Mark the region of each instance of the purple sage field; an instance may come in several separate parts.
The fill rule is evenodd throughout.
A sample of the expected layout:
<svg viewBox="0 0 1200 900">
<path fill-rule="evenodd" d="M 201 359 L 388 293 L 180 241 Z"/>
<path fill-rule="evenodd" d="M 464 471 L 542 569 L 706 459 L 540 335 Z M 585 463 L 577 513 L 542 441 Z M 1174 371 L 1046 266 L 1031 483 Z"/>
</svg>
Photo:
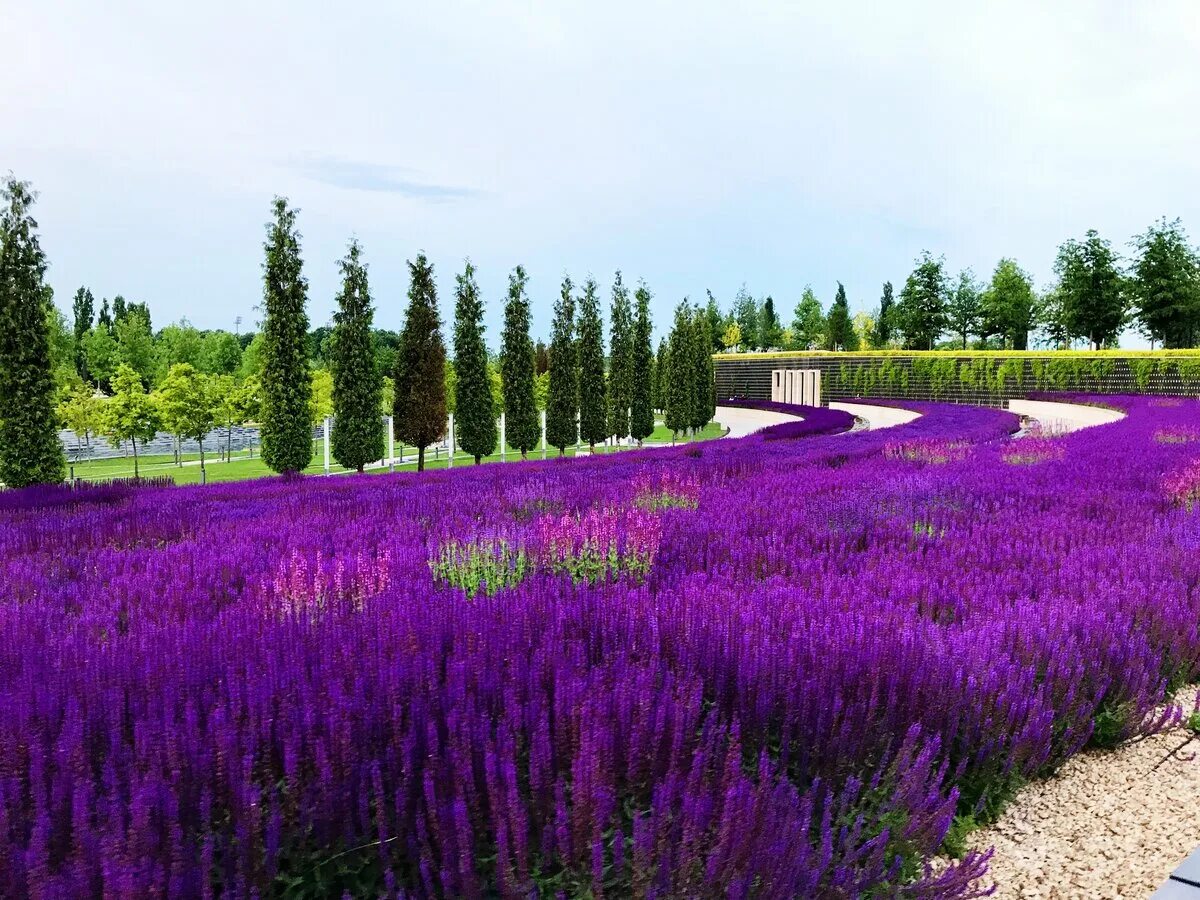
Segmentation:
<svg viewBox="0 0 1200 900">
<path fill-rule="evenodd" d="M 281 479 L 197 488 L 44 489 L 0 494 L 0 885 L 9 897 L 978 897 L 988 855 L 960 850 L 971 825 L 993 817 L 1017 788 L 1086 746 L 1105 746 L 1179 721 L 1169 692 L 1200 675 L 1200 406 L 1195 401 L 1106 398 L 1129 413 L 1122 422 L 1060 437 L 1011 438 L 1017 419 L 1006 412 L 925 403 L 916 422 L 886 431 L 845 434 L 850 417 L 825 410 L 749 438 L 591 459 L 513 464 L 414 475 Z"/>
</svg>

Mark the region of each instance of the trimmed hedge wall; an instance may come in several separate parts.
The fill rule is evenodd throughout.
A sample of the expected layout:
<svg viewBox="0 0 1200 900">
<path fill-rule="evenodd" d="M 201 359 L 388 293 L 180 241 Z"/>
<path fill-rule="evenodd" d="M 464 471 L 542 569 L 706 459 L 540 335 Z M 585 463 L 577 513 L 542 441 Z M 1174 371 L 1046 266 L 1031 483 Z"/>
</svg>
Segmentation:
<svg viewBox="0 0 1200 900">
<path fill-rule="evenodd" d="M 717 396 L 770 399 L 772 370 L 789 368 L 818 369 L 822 374 L 822 401 L 877 397 L 907 398 L 1003 407 L 1007 400 L 1034 392 L 1071 392 L 1200 396 L 1200 351 L 1002 352 L 913 352 L 885 351 L 850 353 L 815 352 L 715 354 Z"/>
</svg>

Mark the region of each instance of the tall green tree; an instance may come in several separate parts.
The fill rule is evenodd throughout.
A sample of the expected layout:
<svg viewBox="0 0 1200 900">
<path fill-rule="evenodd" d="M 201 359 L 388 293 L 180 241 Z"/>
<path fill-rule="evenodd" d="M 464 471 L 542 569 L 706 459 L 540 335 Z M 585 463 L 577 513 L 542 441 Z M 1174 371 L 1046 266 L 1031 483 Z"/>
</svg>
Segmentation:
<svg viewBox="0 0 1200 900">
<path fill-rule="evenodd" d="M 202 339 L 198 365 L 205 373 L 214 374 L 233 375 L 238 371 L 242 357 L 241 344 L 235 335 L 223 330 L 217 330 L 205 334 Z"/>
<path fill-rule="evenodd" d="M 160 330 L 155 340 L 156 374 L 155 382 L 160 382 L 167 374 L 172 366 L 179 363 L 185 363 L 199 369 L 204 338 L 199 331 L 184 318 L 177 323 L 169 324 Z"/>
<path fill-rule="evenodd" d="M 589 277 L 584 283 L 584 290 L 579 302 L 579 314 L 577 350 L 579 363 L 578 372 L 579 415 L 580 437 L 588 442 L 590 450 L 594 452 L 595 444 L 604 440 L 608 432 L 608 405 L 605 375 L 602 318 L 596 281 Z"/>
<path fill-rule="evenodd" d="M 847 298 L 843 284 L 839 281 L 834 301 L 831 305 L 826 324 L 826 349 L 831 350 L 854 351 L 858 349 L 858 338 L 849 309 Z"/>
<path fill-rule="evenodd" d="M 896 314 L 892 283 L 888 281 L 883 285 L 880 303 L 872 332 L 872 346 L 876 349 L 882 349 L 888 347 L 894 338 L 894 321 Z"/>
<path fill-rule="evenodd" d="M 761 309 L 759 329 L 759 340 L 763 349 L 777 349 L 783 346 L 783 326 L 775 307 L 775 303 L 772 296 L 768 295 L 763 302 Z"/>
<path fill-rule="evenodd" d="M 902 290 L 896 309 L 896 323 L 903 334 L 905 349 L 933 349 L 938 339 L 947 327 L 947 311 L 948 293 L 943 258 L 936 259 L 927 251 L 923 251 Z"/>
<path fill-rule="evenodd" d="M 219 400 L 210 377 L 199 372 L 190 363 L 179 363 L 172 366 L 159 389 L 157 396 L 158 415 L 165 424 L 182 437 L 195 440 L 199 446 L 201 477 L 205 480 L 205 455 L 204 440 L 216 427 Z"/>
<path fill-rule="evenodd" d="M 98 386 L 107 389 L 110 385 L 118 364 L 118 356 L 116 342 L 109 327 L 99 323 L 83 337 L 83 345 L 89 377 Z"/>
<path fill-rule="evenodd" d="M 57 433 L 54 374 L 48 321 L 51 297 L 43 280 L 47 264 L 37 236 L 37 223 L 30 210 L 35 198 L 27 184 L 10 177 L 0 192 L 3 210 L 0 214 L 0 481 L 12 488 L 35 484 L 61 482 L 66 476 L 65 454 Z"/>
<path fill-rule="evenodd" d="M 107 330 L 111 331 L 113 324 L 113 320 L 110 308 L 108 298 L 103 298 L 102 304 L 97 316 L 97 325 L 102 326 Z"/>
<path fill-rule="evenodd" d="M 1151 338 L 1169 349 L 1195 347 L 1200 339 L 1200 260 L 1179 220 L 1169 221 L 1162 219 L 1132 241 L 1138 255 L 1133 263 L 1129 287 L 1135 304 L 1137 318 L 1142 328 Z"/>
<path fill-rule="evenodd" d="M 693 412 L 689 426 L 698 432 L 711 421 L 715 414 L 715 371 L 712 356 L 711 338 L 708 320 L 703 309 L 697 308 L 692 315 L 690 326 L 690 340 L 694 363 Z"/>
<path fill-rule="evenodd" d="M 1031 277 L 1012 259 L 1005 258 L 1000 260 L 994 271 L 991 283 L 982 296 L 981 304 L 982 318 L 989 322 L 988 331 L 1002 335 L 1008 347 L 1015 350 L 1028 350 L 1028 336 L 1037 326 L 1039 320 L 1040 302 L 1034 289 Z"/>
<path fill-rule="evenodd" d="M 394 417 L 397 437 L 418 448 L 418 471 L 424 471 L 425 448 L 444 436 L 447 421 L 446 358 L 440 327 L 433 270 L 425 255 L 421 252 L 409 265 L 410 275 L 409 304 L 398 350 L 394 375 L 395 393 Z"/>
<path fill-rule="evenodd" d="M 75 293 L 72 306 L 73 318 L 73 330 L 75 353 L 75 365 L 79 377 L 85 381 L 89 380 L 86 362 L 86 352 L 84 346 L 84 337 L 92 327 L 95 313 L 93 293 L 87 288 L 82 285 Z"/>
<path fill-rule="evenodd" d="M 332 379 L 331 401 L 335 420 L 331 441 L 331 453 L 340 465 L 362 473 L 367 463 L 384 458 L 386 440 L 380 412 L 382 397 L 382 376 L 378 369 L 372 332 L 374 310 L 369 285 L 367 266 L 363 261 L 361 248 L 357 241 L 351 240 L 346 257 L 339 262 L 343 285 L 336 299 L 337 304 L 329 347 L 329 362 Z"/>
<path fill-rule="evenodd" d="M 495 451 L 498 438 L 494 404 L 491 389 L 487 350 L 484 337 L 483 306 L 475 276 L 474 266 L 467 260 L 462 273 L 456 277 L 456 296 L 454 334 L 454 367 L 457 375 L 456 406 L 456 441 L 473 458 L 476 464 Z"/>
<path fill-rule="evenodd" d="M 536 447 L 540 438 L 539 406 L 536 401 L 535 382 L 536 353 L 530 334 L 530 307 L 526 292 L 528 277 L 523 267 L 518 265 L 510 275 L 508 293 L 505 307 L 501 354 L 501 379 L 507 443 L 521 452 L 522 459 L 528 459 L 528 452 Z"/>
<path fill-rule="evenodd" d="M 262 459 L 275 472 L 300 472 L 311 463 L 313 447 L 310 417 L 311 387 L 308 354 L 307 282 L 303 275 L 299 233 L 296 227 L 296 212 L 283 197 L 276 197 L 273 203 L 274 220 L 267 226 L 264 268 L 264 318 L 262 332 L 260 390 L 262 405 L 261 427 Z"/>
<path fill-rule="evenodd" d="M 630 410 L 632 402 L 633 356 L 633 313 L 628 290 L 623 283 L 621 273 L 617 270 L 613 286 L 610 314 L 610 340 L 608 394 L 608 433 L 619 441 L 630 435 Z"/>
<path fill-rule="evenodd" d="M 975 278 L 972 270 L 968 268 L 961 271 L 949 297 L 947 308 L 947 324 L 950 331 L 957 336 L 962 349 L 968 349 L 971 334 L 980 334 L 984 312 L 982 300 L 983 293 Z"/>
<path fill-rule="evenodd" d="M 549 354 L 549 391 L 546 410 L 546 426 L 547 442 L 559 450 L 560 456 L 564 455 L 566 447 L 575 444 L 578 439 L 578 359 L 575 338 L 575 301 L 573 295 L 574 286 L 569 276 L 564 278 L 559 299 L 555 305 Z"/>
<path fill-rule="evenodd" d="M 791 343 L 793 349 L 804 350 L 816 349 L 824 344 L 826 321 L 821 303 L 810 286 L 806 285 L 801 298 L 795 307 L 791 329 Z"/>
<path fill-rule="evenodd" d="M 1059 277 L 1059 288 L 1065 323 L 1072 336 L 1085 337 L 1094 350 L 1113 344 L 1125 322 L 1127 302 L 1124 278 L 1120 270 L 1118 258 L 1108 241 L 1101 239 L 1095 230 L 1088 230 L 1083 241 L 1068 240 L 1060 248 L 1053 268 Z"/>
<path fill-rule="evenodd" d="M 652 381 L 654 406 L 656 410 L 665 411 L 666 401 L 666 376 L 668 368 L 669 347 L 667 338 L 660 338 L 655 358 Z"/>
<path fill-rule="evenodd" d="M 709 329 L 712 336 L 714 353 L 727 349 L 722 339 L 725 331 L 725 321 L 720 309 L 718 302 L 710 290 L 706 290 L 707 300 L 705 308 L 705 313 L 708 319 Z"/>
<path fill-rule="evenodd" d="M 689 304 L 686 299 L 676 306 L 673 328 L 670 335 L 667 353 L 664 390 L 665 396 L 665 425 L 677 436 L 692 426 L 697 406 L 697 383 L 696 356 L 693 346 L 692 318 Z"/>
<path fill-rule="evenodd" d="M 733 304 L 732 314 L 740 330 L 741 346 L 748 350 L 753 350 L 764 346 L 761 340 L 760 329 L 761 318 L 758 303 L 749 293 L 743 283 L 736 295 Z"/>
<path fill-rule="evenodd" d="M 144 443 L 153 439 L 157 433 L 160 422 L 157 404 L 146 391 L 140 375 L 128 365 L 120 364 L 115 372 L 112 383 L 114 394 L 105 402 L 101 417 L 103 434 L 116 446 L 125 441 L 131 441 L 134 460 L 134 479 L 140 478 L 139 465 L 139 441 Z"/>
<path fill-rule="evenodd" d="M 144 384 L 148 385 L 152 383 L 157 367 L 157 356 L 147 310 L 141 306 L 130 305 L 120 319 L 115 322 L 113 331 L 116 339 L 118 362 L 127 365 L 139 374 Z"/>
<path fill-rule="evenodd" d="M 631 337 L 630 434 L 640 444 L 654 432 L 654 417 L 653 379 L 654 358 L 652 346 L 652 325 L 650 311 L 651 294 L 644 284 L 640 284 L 635 292 L 636 312 Z"/>
</svg>

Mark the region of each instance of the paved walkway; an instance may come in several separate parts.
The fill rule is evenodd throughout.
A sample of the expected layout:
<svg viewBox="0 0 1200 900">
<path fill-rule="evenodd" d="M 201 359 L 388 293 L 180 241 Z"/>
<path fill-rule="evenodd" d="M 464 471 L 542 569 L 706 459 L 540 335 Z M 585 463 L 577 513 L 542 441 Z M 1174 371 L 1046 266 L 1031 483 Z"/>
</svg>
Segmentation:
<svg viewBox="0 0 1200 900">
<path fill-rule="evenodd" d="M 744 437 L 767 427 L 782 423 L 795 421 L 803 417 L 771 411 L 735 407 L 717 406 L 715 415 L 715 419 L 719 424 L 728 429 L 727 437 L 735 438 Z"/>
<path fill-rule="evenodd" d="M 1044 431 L 1054 434 L 1061 434 L 1099 425 L 1112 423 L 1124 418 L 1126 414 L 1116 410 L 1080 404 L 1060 402 L 1014 399 L 1009 401 L 1008 407 L 1010 411 L 1036 420 Z"/>
<path fill-rule="evenodd" d="M 872 430 L 890 427 L 908 423 L 920 417 L 920 413 L 898 408 L 857 403 L 829 402 L 829 408 L 846 412 L 866 422 L 866 430 Z"/>
</svg>

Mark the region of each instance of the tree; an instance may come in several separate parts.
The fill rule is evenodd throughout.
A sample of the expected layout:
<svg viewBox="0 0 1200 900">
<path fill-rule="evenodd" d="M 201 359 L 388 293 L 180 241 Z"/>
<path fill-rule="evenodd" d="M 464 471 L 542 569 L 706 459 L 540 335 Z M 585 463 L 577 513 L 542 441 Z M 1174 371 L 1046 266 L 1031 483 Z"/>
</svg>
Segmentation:
<svg viewBox="0 0 1200 900">
<path fill-rule="evenodd" d="M 547 345 L 540 339 L 536 342 L 535 353 L 535 375 L 541 375 L 549 371 L 549 351 Z"/>
<path fill-rule="evenodd" d="M 186 318 L 175 324 L 170 324 L 161 329 L 157 337 L 156 345 L 157 381 L 161 381 L 175 364 L 186 363 L 196 368 L 200 366 L 203 338 L 198 330 L 191 325 Z"/>
<path fill-rule="evenodd" d="M 711 336 L 709 332 L 708 319 L 703 309 L 697 308 L 691 318 L 689 338 L 694 361 L 693 413 L 689 424 L 696 432 L 709 424 L 715 414 L 715 374 L 712 356 Z"/>
<path fill-rule="evenodd" d="M 418 471 L 423 471 L 426 447 L 444 436 L 448 412 L 445 380 L 446 358 L 441 332 L 432 266 L 421 252 L 414 261 L 409 262 L 410 275 L 409 304 L 397 354 L 394 376 L 396 433 L 402 440 L 418 448 Z"/>
<path fill-rule="evenodd" d="M 792 345 L 793 349 L 808 350 L 818 348 L 824 343 L 826 322 L 821 303 L 810 286 L 806 285 L 801 298 L 795 307 L 791 329 Z"/>
<path fill-rule="evenodd" d="M 94 383 L 103 388 L 109 387 L 118 365 L 118 356 L 116 342 L 108 326 L 99 323 L 84 336 L 83 343 L 87 370 Z"/>
<path fill-rule="evenodd" d="M 889 346 L 893 338 L 894 330 L 895 308 L 892 283 L 888 280 L 883 286 L 880 304 L 875 319 L 875 324 L 872 334 L 872 346 L 877 349 L 882 349 Z"/>
<path fill-rule="evenodd" d="M 125 298 L 119 294 L 113 298 L 112 313 L 112 320 L 111 325 L 114 326 L 124 320 L 127 314 L 127 306 Z"/>
<path fill-rule="evenodd" d="M 107 330 L 111 331 L 113 325 L 113 321 L 109 305 L 108 299 L 104 297 L 101 308 L 97 316 L 97 325 L 102 326 Z"/>
<path fill-rule="evenodd" d="M 1064 322 L 1071 335 L 1086 338 L 1094 350 L 1114 342 L 1124 323 L 1126 314 L 1126 296 L 1124 280 L 1119 268 L 1119 260 L 1108 242 L 1100 238 L 1095 230 L 1088 230 L 1082 243 L 1070 239 L 1060 247 L 1054 268 L 1058 276 Z"/>
<path fill-rule="evenodd" d="M 1036 327 L 1039 313 L 1039 300 L 1033 288 L 1032 279 L 1012 259 L 1004 258 L 997 265 L 990 285 L 984 293 L 981 300 L 982 318 L 987 320 L 989 333 L 997 333 L 1003 336 L 1007 345 L 1015 350 L 1028 350 L 1028 334 Z"/>
<path fill-rule="evenodd" d="M 114 395 L 104 404 L 102 419 L 102 431 L 111 442 L 117 445 L 126 440 L 131 441 L 134 459 L 134 479 L 139 478 L 138 443 L 153 440 L 160 424 L 155 401 L 147 394 L 140 375 L 128 365 L 122 363 L 118 367 L 113 378 Z"/>
<path fill-rule="evenodd" d="M 235 335 L 223 330 L 216 330 L 203 335 L 199 358 L 199 366 L 202 371 L 211 374 L 233 375 L 238 371 L 243 354 L 239 340 Z"/>
<path fill-rule="evenodd" d="M 667 378 L 669 351 L 667 338 L 660 338 L 655 359 L 653 381 L 654 408 L 664 412 L 666 406 Z"/>
<path fill-rule="evenodd" d="M 199 373 L 190 363 L 179 363 L 172 366 L 159 389 L 157 403 L 161 420 L 183 437 L 195 440 L 199 446 L 201 475 L 203 482 L 206 474 L 205 463 L 204 438 L 216 427 L 219 399 L 209 376 Z"/>
<path fill-rule="evenodd" d="M 261 346 L 262 458 L 273 471 L 289 473 L 300 472 L 310 464 L 313 450 L 309 408 L 311 396 L 308 355 L 307 280 L 303 277 L 299 233 L 296 227 L 296 211 L 280 196 L 273 201 L 274 220 L 268 225 L 265 245 L 263 338 Z"/>
<path fill-rule="evenodd" d="M 540 436 L 540 429 L 535 381 L 536 357 L 530 334 L 530 310 L 526 290 L 528 277 L 523 267 L 518 265 L 510 275 L 508 294 L 505 307 L 501 354 L 501 379 L 507 443 L 521 452 L 522 459 L 528 459 L 528 452 L 537 446 Z"/>
<path fill-rule="evenodd" d="M 334 324 L 329 347 L 329 359 L 332 382 L 331 401 L 336 422 L 331 439 L 331 453 L 340 465 L 362 473 L 366 464 L 384 457 L 385 436 L 380 413 L 382 386 L 372 335 L 373 309 L 366 266 L 361 260 L 361 249 L 357 241 L 352 240 L 345 258 L 338 263 L 343 281 L 333 318 Z"/>
<path fill-rule="evenodd" d="M 968 268 L 961 271 L 950 295 L 947 307 L 947 326 L 959 339 L 962 349 L 968 349 L 970 334 L 980 334 L 984 312 L 982 299 L 983 293 L 976 281 L 972 270 Z"/>
<path fill-rule="evenodd" d="M 721 340 L 724 347 L 731 350 L 736 348 L 742 343 L 742 336 L 740 327 L 736 322 L 732 322 L 725 325 Z"/>
<path fill-rule="evenodd" d="M 707 302 L 704 310 L 708 320 L 709 331 L 712 336 L 713 352 L 719 352 L 726 349 L 728 345 L 724 344 L 723 339 L 726 329 L 719 305 L 711 290 L 706 290 Z"/>
<path fill-rule="evenodd" d="M 561 457 L 565 454 L 565 448 L 578 441 L 578 386 L 577 353 L 575 343 L 575 305 L 572 280 L 567 275 L 563 281 L 559 299 L 555 305 L 549 354 L 549 391 L 546 410 L 546 434 L 548 443 L 558 449 Z"/>
<path fill-rule="evenodd" d="M 630 396 L 630 435 L 641 445 L 654 431 L 653 371 L 652 326 L 649 307 L 651 294 L 644 284 L 640 284 L 635 292 L 636 312 L 631 337 Z"/>
<path fill-rule="evenodd" d="M 763 346 L 760 336 L 760 316 L 757 301 L 748 293 L 744 283 L 735 296 L 732 313 L 734 318 L 739 327 L 741 340 L 741 345 L 750 351 Z"/>
<path fill-rule="evenodd" d="M 82 286 L 75 293 L 72 306 L 73 318 L 73 330 L 75 353 L 75 363 L 77 372 L 80 378 L 86 381 L 89 377 L 86 362 L 86 353 L 84 347 L 84 337 L 92 327 L 94 315 L 94 299 L 90 290 Z"/>
<path fill-rule="evenodd" d="M 608 433 L 619 441 L 630 435 L 630 409 L 632 404 L 633 352 L 633 314 L 628 290 L 623 284 L 619 269 L 615 275 L 610 313 L 610 344 L 608 390 Z"/>
<path fill-rule="evenodd" d="M 608 432 L 608 407 L 605 376 L 602 320 L 596 282 L 590 276 L 585 282 L 582 296 L 579 303 L 578 344 L 578 385 L 580 438 L 588 442 L 590 450 L 594 452 L 595 444 L 604 440 Z"/>
<path fill-rule="evenodd" d="M 454 334 L 454 366 L 458 379 L 456 399 L 456 441 L 479 464 L 483 457 L 495 451 L 498 437 L 487 352 L 484 336 L 483 307 L 472 264 L 467 260 L 463 273 L 457 276 Z"/>
<path fill-rule="evenodd" d="M 90 446 L 91 435 L 99 430 L 101 418 L 102 403 L 95 395 L 92 388 L 84 384 L 79 384 L 59 402 L 57 410 L 61 420 L 75 434 L 77 450 L 85 445 Z"/>
<path fill-rule="evenodd" d="M 875 319 L 872 315 L 861 310 L 854 313 L 851 319 L 851 326 L 854 333 L 855 349 L 874 346 Z"/>
<path fill-rule="evenodd" d="M 783 343 L 783 327 L 775 308 L 773 297 L 768 294 L 763 303 L 760 318 L 759 342 L 763 349 L 773 349 L 781 347 Z"/>
<path fill-rule="evenodd" d="M 1134 261 L 1129 285 L 1140 325 L 1148 335 L 1168 349 L 1195 347 L 1200 339 L 1200 261 L 1179 220 L 1169 222 L 1162 219 L 1132 241 L 1138 255 Z"/>
<path fill-rule="evenodd" d="M 50 295 L 44 281 L 46 261 L 36 233 L 37 223 L 30 211 L 35 198 L 27 184 L 10 177 L 0 192 L 5 207 L 0 214 L 0 481 L 12 488 L 35 484 L 61 482 L 66 476 L 65 456 L 57 432 L 54 377 L 48 323 Z"/>
<path fill-rule="evenodd" d="M 854 351 L 858 349 L 858 340 L 853 324 L 844 287 L 839 280 L 835 299 L 831 305 L 826 324 L 826 349 L 831 350 Z"/>
<path fill-rule="evenodd" d="M 697 406 L 697 386 L 696 357 L 692 345 L 693 333 L 689 303 L 685 299 L 676 307 L 673 328 L 668 343 L 665 377 L 665 424 L 676 435 L 692 426 Z"/>
<path fill-rule="evenodd" d="M 903 334 L 905 349 L 932 349 L 947 325 L 947 290 L 943 258 L 934 259 L 928 251 L 923 251 L 916 261 L 914 271 L 909 275 L 903 288 L 896 309 L 896 323 Z"/>
<path fill-rule="evenodd" d="M 123 316 L 115 322 L 113 330 L 117 346 L 117 358 L 119 363 L 127 365 L 139 374 L 144 384 L 149 385 L 152 381 L 156 366 L 156 354 L 148 314 L 139 306 L 130 305 Z"/>
</svg>

